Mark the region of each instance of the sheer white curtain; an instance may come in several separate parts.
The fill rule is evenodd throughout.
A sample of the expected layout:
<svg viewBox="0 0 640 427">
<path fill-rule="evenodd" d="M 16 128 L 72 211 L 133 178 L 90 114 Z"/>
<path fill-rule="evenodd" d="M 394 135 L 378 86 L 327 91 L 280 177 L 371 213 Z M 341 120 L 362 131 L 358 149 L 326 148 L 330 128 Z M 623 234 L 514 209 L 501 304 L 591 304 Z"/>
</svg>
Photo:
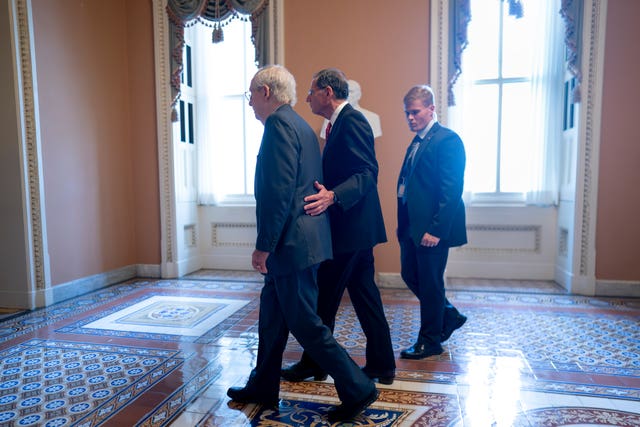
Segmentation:
<svg viewBox="0 0 640 427">
<path fill-rule="evenodd" d="M 522 0 L 524 15 L 521 19 L 504 14 L 504 42 L 501 55 L 497 48 L 499 37 L 499 19 L 496 8 L 488 7 L 485 1 L 471 0 L 471 19 L 468 31 L 469 44 L 462 54 L 462 73 L 454 88 L 456 105 L 449 108 L 449 125 L 461 134 L 467 153 L 467 166 L 465 178 L 465 202 L 471 204 L 488 201 L 521 202 L 538 205 L 556 204 L 558 199 L 559 150 L 562 139 L 563 37 L 560 11 L 560 0 Z M 517 76 L 516 80 L 499 86 L 497 81 Z M 501 73 L 495 64 L 502 65 Z"/>
<path fill-rule="evenodd" d="M 530 188 L 526 195 L 526 204 L 539 205 L 557 204 L 559 195 L 560 151 L 562 140 L 562 103 L 564 72 L 564 60 L 563 25 L 560 13 L 560 0 L 555 0 L 549 1 L 528 1 L 525 13 L 536 14 L 536 22 L 544 22 L 538 31 L 543 43 L 543 47 L 535 50 L 533 61 L 532 88 L 534 111 L 533 121 L 534 125 L 534 141 L 540 141 L 539 149 L 533 151 L 531 162 L 532 170 Z"/>
<path fill-rule="evenodd" d="M 210 31 L 205 31 L 197 26 L 190 29 L 193 35 L 194 45 L 194 72 L 196 79 L 196 133 L 197 137 L 196 146 L 197 150 L 198 194 L 198 204 L 217 204 L 221 193 L 220 184 L 215 178 L 214 164 L 211 160 L 214 156 L 215 151 L 213 143 L 215 122 L 210 119 L 214 114 L 215 106 L 215 100 L 213 95 L 215 87 L 215 81 L 210 76 L 209 70 L 212 65 L 209 59 L 211 55 L 209 47 L 212 47 Z"/>
<path fill-rule="evenodd" d="M 257 70 L 257 66 L 254 61 L 255 51 L 250 39 L 251 30 L 250 23 L 234 20 L 224 29 L 225 37 L 224 43 L 211 43 L 211 30 L 207 28 L 200 28 L 195 31 L 194 68 L 196 79 L 195 85 L 196 97 L 196 119 L 198 171 L 198 204 L 218 204 L 222 202 L 245 203 L 253 202 L 253 181 L 255 161 L 262 134 L 262 125 L 255 117 L 244 95 L 249 86 L 250 80 Z"/>
</svg>

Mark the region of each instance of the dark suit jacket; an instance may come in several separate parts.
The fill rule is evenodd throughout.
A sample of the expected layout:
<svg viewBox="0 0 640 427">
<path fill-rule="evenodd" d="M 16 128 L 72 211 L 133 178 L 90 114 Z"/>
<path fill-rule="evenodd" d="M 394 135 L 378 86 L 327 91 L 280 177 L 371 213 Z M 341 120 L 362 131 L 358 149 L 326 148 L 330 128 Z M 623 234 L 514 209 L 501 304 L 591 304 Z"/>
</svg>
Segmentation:
<svg viewBox="0 0 640 427">
<path fill-rule="evenodd" d="M 334 253 L 341 253 L 370 248 L 387 240 L 377 187 L 378 167 L 374 149 L 374 137 L 370 126 L 363 114 L 348 104 L 341 111 L 332 127 L 324 149 L 322 158 L 325 187 L 336 194 L 338 202 L 329 208 Z"/>
<path fill-rule="evenodd" d="M 329 220 L 326 214 L 315 216 L 306 215 L 304 209 L 304 197 L 315 192 L 314 181 L 323 182 L 320 151 L 317 139 L 313 130 L 289 105 L 283 105 L 267 118 L 257 160 L 254 185 L 256 202 L 257 232 L 256 249 L 271 253 L 267 260 L 268 273 L 276 275 L 289 274 L 296 270 L 300 270 L 328 259 L 332 256 Z"/>
<path fill-rule="evenodd" d="M 436 122 L 427 134 L 415 155 L 412 171 L 408 175 L 405 185 L 406 201 L 409 223 L 409 234 L 418 247 L 425 232 L 437 237 L 451 247 L 460 246 L 467 243 L 465 208 L 462 198 L 466 157 L 462 140 L 456 133 Z"/>
</svg>

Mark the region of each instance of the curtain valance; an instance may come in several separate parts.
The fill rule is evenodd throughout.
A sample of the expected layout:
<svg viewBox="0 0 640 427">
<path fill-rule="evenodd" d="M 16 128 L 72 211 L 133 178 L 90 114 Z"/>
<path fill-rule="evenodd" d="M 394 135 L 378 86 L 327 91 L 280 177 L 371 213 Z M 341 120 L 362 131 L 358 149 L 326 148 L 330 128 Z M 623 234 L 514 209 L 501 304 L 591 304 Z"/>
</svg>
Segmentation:
<svg viewBox="0 0 640 427">
<path fill-rule="evenodd" d="M 580 102 L 580 84 L 582 79 L 581 66 L 581 57 L 583 14 L 584 3 L 583 0 L 562 0 L 560 13 L 565 22 L 565 44 L 567 51 L 567 66 L 569 71 L 576 79 L 576 83 L 573 94 L 573 102 Z"/>
<path fill-rule="evenodd" d="M 462 71 L 462 53 L 468 43 L 467 31 L 468 25 L 471 19 L 470 0 L 449 0 L 449 34 L 448 71 L 448 92 L 447 94 L 448 106 L 455 106 L 455 100 L 453 88 Z"/>
<path fill-rule="evenodd" d="M 270 0 L 168 0 L 166 9 L 169 20 L 170 33 L 171 69 L 170 81 L 172 93 L 172 121 L 178 121 L 178 115 L 176 106 L 180 96 L 181 74 L 183 70 L 184 28 L 199 23 L 212 28 L 212 43 L 222 42 L 224 37 L 222 28 L 235 18 L 252 22 L 252 38 L 256 51 L 256 61 L 260 66 L 266 64 L 268 39 L 266 41 L 268 19 L 266 10 Z"/>
<path fill-rule="evenodd" d="M 462 52 L 468 43 L 467 34 L 467 28 L 471 19 L 470 0 L 450 0 L 449 21 L 449 36 L 448 101 L 449 106 L 456 105 L 453 93 L 453 87 L 462 70 L 461 63 Z M 562 0 L 560 14 L 565 22 L 565 44 L 567 51 L 567 66 L 569 71 L 576 79 L 576 84 L 573 95 L 573 102 L 580 102 L 581 62 L 582 27 L 584 0 Z M 522 17 L 524 12 L 521 0 L 503 0 L 509 2 L 509 16 Z"/>
<path fill-rule="evenodd" d="M 453 87 L 462 71 L 462 53 L 468 43 L 467 30 L 471 17 L 470 0 L 449 0 L 449 53 L 448 58 L 449 62 L 448 67 L 448 106 L 455 106 L 455 99 L 453 91 Z M 523 6 L 521 0 L 502 0 L 508 2 L 509 9 L 508 14 L 517 18 L 523 17 Z"/>
</svg>

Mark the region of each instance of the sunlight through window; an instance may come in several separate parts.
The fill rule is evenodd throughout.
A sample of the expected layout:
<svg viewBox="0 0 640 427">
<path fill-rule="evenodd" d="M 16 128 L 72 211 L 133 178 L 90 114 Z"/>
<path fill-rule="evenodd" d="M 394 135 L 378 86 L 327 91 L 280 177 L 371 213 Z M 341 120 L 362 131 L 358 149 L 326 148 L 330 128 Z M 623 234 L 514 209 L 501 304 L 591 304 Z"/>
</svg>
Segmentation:
<svg viewBox="0 0 640 427">
<path fill-rule="evenodd" d="M 553 155 L 561 139 L 559 129 L 555 140 L 539 129 L 549 129 L 557 124 L 545 120 L 547 110 L 561 118 L 562 106 L 555 98 L 562 89 L 562 50 L 556 47 L 562 45 L 561 32 L 557 32 L 559 17 L 557 1 L 544 2 L 523 0 L 524 14 L 519 18 L 509 15 L 508 1 L 471 0 L 471 20 L 468 27 L 468 44 L 462 55 L 462 74 L 454 88 L 457 106 L 450 108 L 451 126 L 461 134 L 467 153 L 467 164 L 465 180 L 465 191 L 474 194 L 517 197 L 523 202 L 529 192 L 543 191 L 537 187 L 541 175 L 556 167 Z M 552 28 L 545 35 L 541 29 Z M 548 46 L 555 46 L 552 53 Z"/>
<path fill-rule="evenodd" d="M 235 19 L 224 26 L 224 41 L 219 43 L 211 43 L 211 28 L 201 25 L 196 25 L 191 29 L 195 45 L 194 49 L 195 89 L 197 104 L 196 122 L 199 136 L 198 159 L 198 199 L 200 203 L 208 204 L 231 203 L 253 203 L 254 168 L 263 130 L 263 126 L 255 117 L 244 95 L 249 88 L 250 80 L 257 70 L 255 59 L 255 51 L 251 38 L 251 22 Z"/>
</svg>

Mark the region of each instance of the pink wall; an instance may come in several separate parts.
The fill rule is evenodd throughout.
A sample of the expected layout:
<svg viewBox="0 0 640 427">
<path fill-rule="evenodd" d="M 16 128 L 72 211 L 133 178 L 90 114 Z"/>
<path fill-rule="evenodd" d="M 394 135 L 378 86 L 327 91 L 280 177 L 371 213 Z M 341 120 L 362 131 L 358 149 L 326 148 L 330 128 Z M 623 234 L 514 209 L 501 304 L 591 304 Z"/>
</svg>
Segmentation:
<svg viewBox="0 0 640 427">
<path fill-rule="evenodd" d="M 295 108 L 317 130 L 321 128 L 322 118 L 313 115 L 305 101 L 313 73 L 323 68 L 334 67 L 342 69 L 348 77 L 359 82 L 362 90 L 361 106 L 380 115 L 383 136 L 376 139 L 376 148 L 379 165 L 379 188 L 389 242 L 376 247 L 376 267 L 379 271 L 388 272 L 399 271 L 399 246 L 395 237 L 396 219 L 396 181 L 406 148 L 412 137 L 404 118 L 402 99 L 412 84 L 429 83 L 425 79 L 429 72 L 429 2 L 422 0 L 407 0 L 391 3 L 386 0 L 296 0 L 285 2 L 285 64 L 297 79 L 298 103 Z"/>
<path fill-rule="evenodd" d="M 134 217 L 135 233 L 136 263 L 149 264 L 159 264 L 161 259 L 160 240 L 159 188 L 155 90 L 153 23 L 151 11 L 151 0 L 127 1 L 127 33 L 128 47 L 127 51 L 129 86 L 129 104 L 131 121 L 130 132 L 134 197 L 132 213 Z"/>
<path fill-rule="evenodd" d="M 58 284 L 138 263 L 160 264 L 160 222 L 155 112 L 151 0 L 126 1 L 32 0 L 44 171 L 48 239 L 53 284 Z M 380 115 L 384 135 L 376 140 L 380 172 L 380 189 L 389 241 L 375 249 L 379 271 L 399 271 L 397 244 L 395 240 L 395 180 L 410 133 L 404 122 L 401 99 L 411 85 L 423 82 L 429 71 L 429 1 L 407 0 L 391 4 L 386 0 L 286 0 L 285 5 L 285 63 L 298 79 L 298 110 L 318 131 L 322 120 L 311 113 L 304 99 L 313 72 L 330 65 L 339 67 L 362 85 L 362 106 Z M 640 28 L 632 20 L 640 14 L 640 3 L 635 0 L 608 1 L 607 28 L 597 228 L 597 278 L 601 280 L 639 280 L 640 272 L 636 243 L 640 237 L 638 184 L 640 172 L 636 164 L 640 157 L 635 102 L 640 96 L 635 77 L 640 72 L 640 54 L 632 42 L 640 38 Z"/>
<path fill-rule="evenodd" d="M 395 237 L 395 180 L 406 144 L 410 137 L 403 117 L 401 100 L 408 87 L 416 83 L 430 83 L 423 78 L 429 74 L 429 2 L 419 0 L 405 1 L 392 4 L 385 0 L 297 0 L 285 2 L 285 63 L 298 80 L 298 104 L 295 108 L 318 130 L 323 120 L 312 114 L 304 101 L 312 73 L 327 66 L 336 66 L 346 72 L 348 76 L 360 82 L 363 93 L 361 106 L 380 114 L 384 136 L 376 140 L 380 167 L 379 185 L 389 242 L 376 248 L 376 266 L 379 271 L 399 271 L 399 250 Z M 640 90 L 635 78 L 640 72 L 640 52 L 633 41 L 640 39 L 640 28 L 634 20 L 640 15 L 640 0 L 616 0 L 608 2 L 607 35 L 605 60 L 601 155 L 596 246 L 597 250 L 596 277 L 600 280 L 640 280 L 639 252 L 636 243 L 640 238 L 640 194 L 637 189 L 640 182 L 640 135 L 636 125 Z"/>
<path fill-rule="evenodd" d="M 157 198 L 157 162 L 153 94 L 153 51 L 150 1 L 132 3 L 129 8 L 124 0 L 98 1 L 72 0 L 32 0 L 45 190 L 45 203 L 52 283 L 57 284 L 142 262 L 159 263 L 159 218 Z M 130 13 L 142 19 L 128 21 Z"/>
<path fill-rule="evenodd" d="M 597 279 L 624 280 L 640 280 L 640 251 L 638 244 L 640 237 L 640 129 L 638 125 L 640 90 L 638 79 L 640 75 L 640 50 L 637 45 L 640 35 L 640 27 L 637 21 L 640 16 L 640 2 L 636 0 L 614 0 L 608 2 L 602 108 L 602 119 L 598 192 L 596 244 L 596 275 Z"/>
</svg>

